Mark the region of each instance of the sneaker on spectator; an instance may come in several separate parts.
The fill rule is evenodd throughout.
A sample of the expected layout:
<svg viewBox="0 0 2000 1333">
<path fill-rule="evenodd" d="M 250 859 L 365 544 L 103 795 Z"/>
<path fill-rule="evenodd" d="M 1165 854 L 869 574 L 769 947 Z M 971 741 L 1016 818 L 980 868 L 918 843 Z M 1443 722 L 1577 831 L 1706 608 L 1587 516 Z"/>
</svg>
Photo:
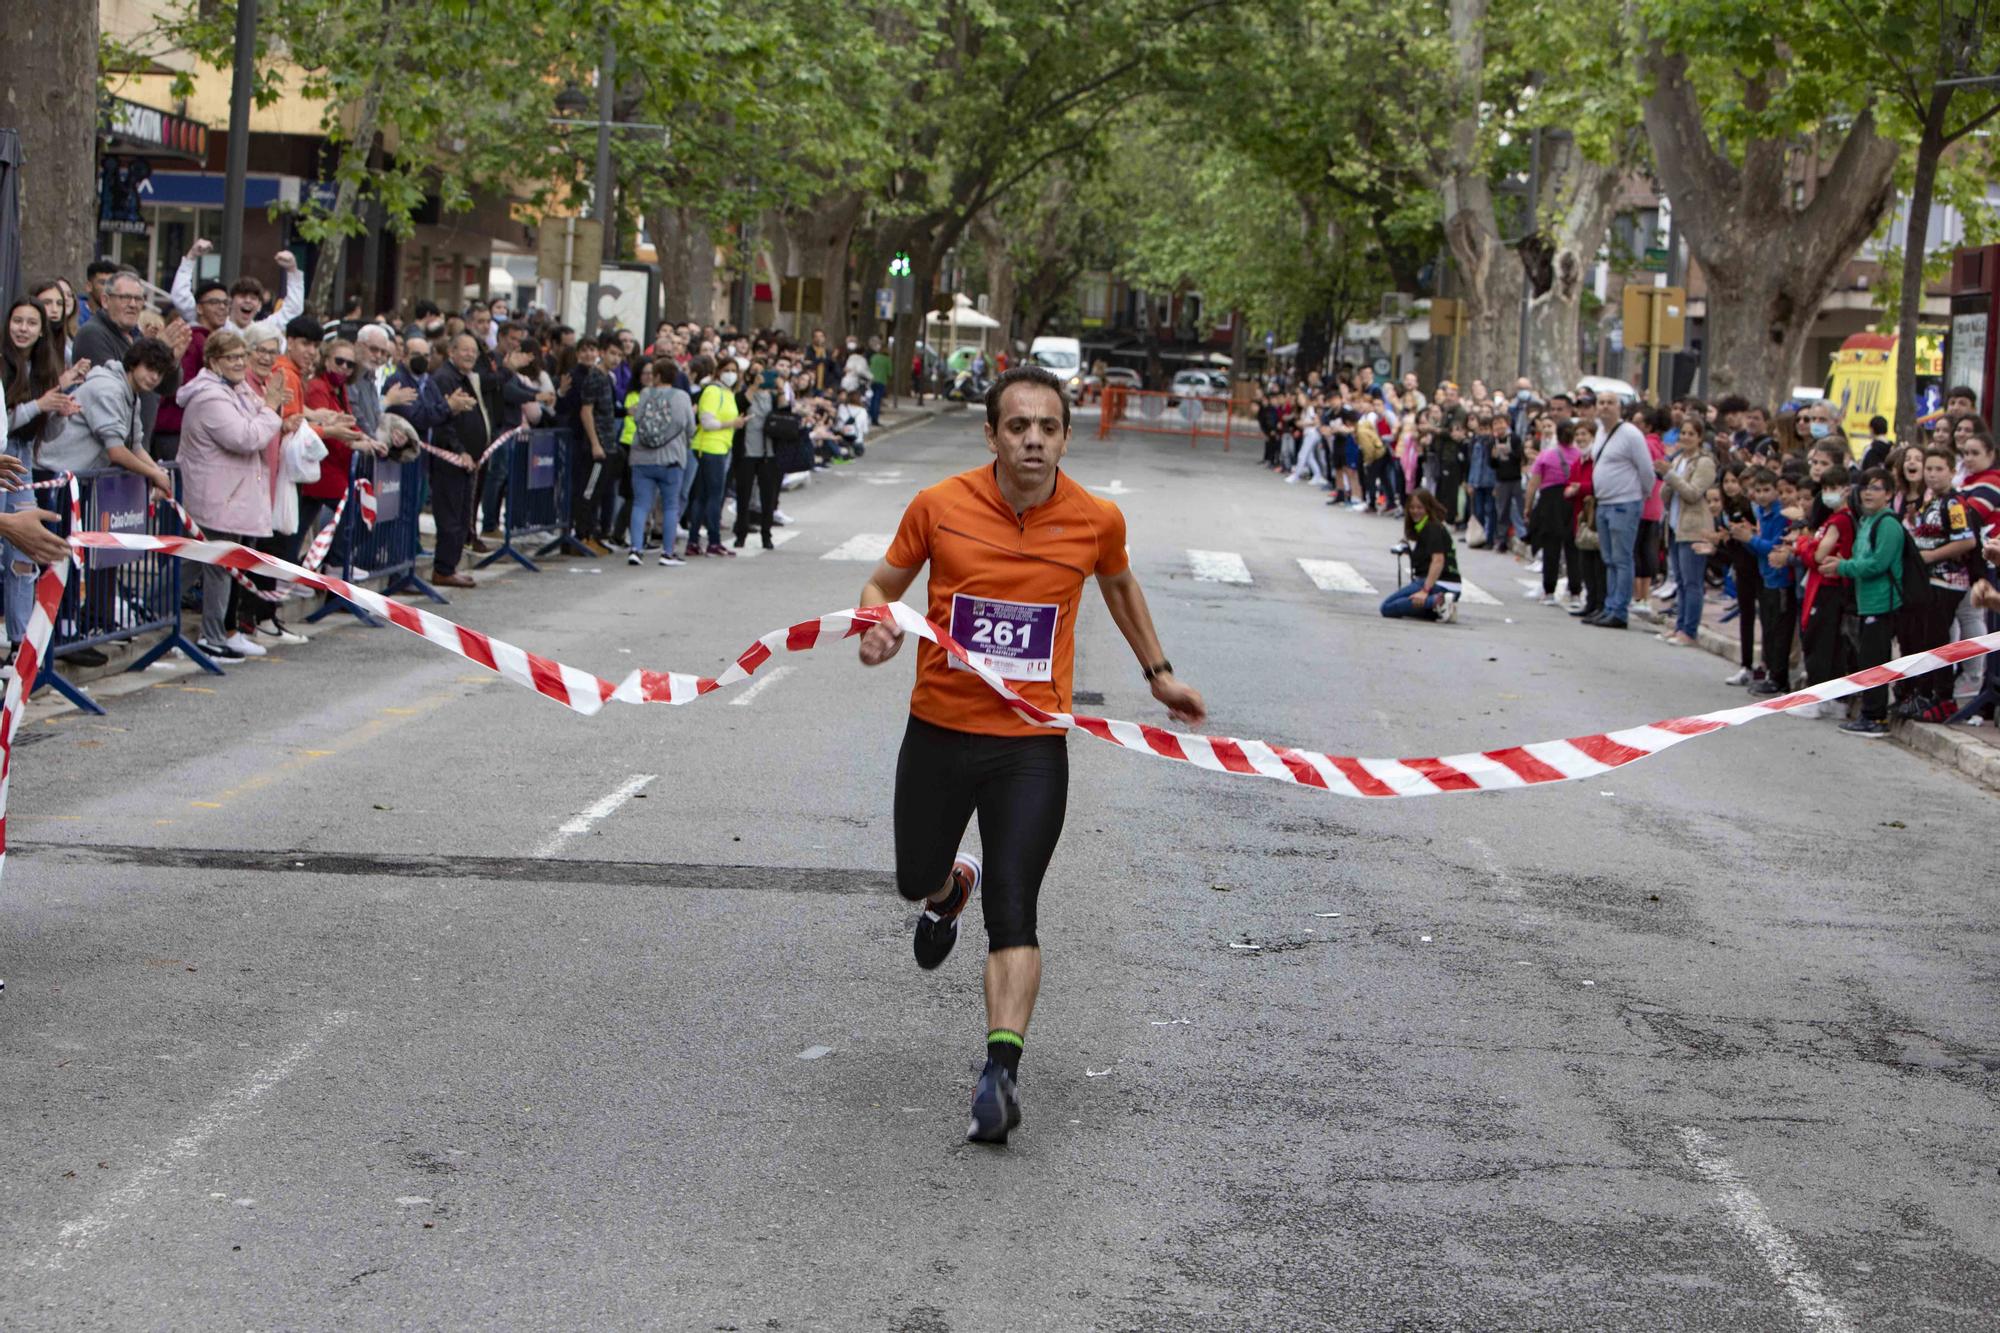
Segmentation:
<svg viewBox="0 0 2000 1333">
<path fill-rule="evenodd" d="M 1843 733 L 1864 738 L 1883 738 L 1889 734 L 1889 728 L 1881 721 L 1859 718 L 1841 725 L 1839 729 Z"/>
<path fill-rule="evenodd" d="M 1543 562 L 1539 557 L 1529 563 L 1525 566 L 1526 572 L 1533 573 L 1538 573 L 1542 571 L 1543 567 Z"/>
<path fill-rule="evenodd" d="M 254 642 L 240 632 L 231 635 L 224 643 L 240 657 L 261 657 L 267 655 L 268 650 L 263 646 Z"/>
<path fill-rule="evenodd" d="M 1677 591 L 1677 583 L 1670 580 L 1662 584 L 1656 585 L 1653 591 L 1653 601 L 1672 601 Z"/>
<path fill-rule="evenodd" d="M 233 661 L 242 661 L 246 655 L 239 652 L 224 643 L 217 643 L 205 640 L 197 640 L 196 647 L 204 654 L 212 658 Z"/>
<path fill-rule="evenodd" d="M 642 564 L 642 558 L 638 552 L 634 551 L 627 555 L 627 562 L 628 566 L 638 566 Z"/>
<path fill-rule="evenodd" d="M 274 616 L 270 621 L 259 622 L 255 629 L 257 637 L 288 645 L 301 645 L 309 642 L 306 637 L 292 630 Z"/>
<path fill-rule="evenodd" d="M 658 565 L 665 567 L 683 567 L 686 562 L 670 550 L 661 555 L 657 562 Z"/>
<path fill-rule="evenodd" d="M 1786 710 L 1785 715 L 1793 718 L 1807 720 L 1818 720 L 1827 716 L 1828 705 L 1821 703 L 1808 703 Z"/>
<path fill-rule="evenodd" d="M 788 526 L 791 521 L 781 508 L 774 507 L 772 514 L 772 522 L 774 526 Z"/>
<path fill-rule="evenodd" d="M 1774 697 L 1790 692 L 1768 677 L 1752 684 L 1749 691 L 1752 696 L 1761 697 Z"/>
<path fill-rule="evenodd" d="M 1532 602 L 1539 602 L 1544 599 L 1544 595 L 1538 587 L 1525 592 L 1525 600 Z"/>
</svg>

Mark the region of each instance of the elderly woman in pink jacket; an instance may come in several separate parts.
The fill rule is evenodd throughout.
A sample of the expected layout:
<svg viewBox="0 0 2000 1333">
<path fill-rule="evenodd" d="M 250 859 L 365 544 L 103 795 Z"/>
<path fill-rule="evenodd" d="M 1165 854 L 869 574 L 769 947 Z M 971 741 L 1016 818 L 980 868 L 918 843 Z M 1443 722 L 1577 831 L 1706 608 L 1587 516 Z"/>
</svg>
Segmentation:
<svg viewBox="0 0 2000 1333">
<path fill-rule="evenodd" d="M 185 507 L 211 540 L 249 543 L 272 534 L 271 489 L 267 448 L 282 424 L 279 416 L 288 395 L 283 381 L 273 376 L 261 396 L 246 382 L 250 351 L 240 334 L 221 329 L 208 337 L 202 371 L 180 389 L 176 400 L 184 411 L 179 462 Z M 225 569 L 205 564 L 201 566 L 202 618 L 198 647 L 215 658 L 239 661 L 268 651 L 238 629 L 241 592 Z"/>
</svg>

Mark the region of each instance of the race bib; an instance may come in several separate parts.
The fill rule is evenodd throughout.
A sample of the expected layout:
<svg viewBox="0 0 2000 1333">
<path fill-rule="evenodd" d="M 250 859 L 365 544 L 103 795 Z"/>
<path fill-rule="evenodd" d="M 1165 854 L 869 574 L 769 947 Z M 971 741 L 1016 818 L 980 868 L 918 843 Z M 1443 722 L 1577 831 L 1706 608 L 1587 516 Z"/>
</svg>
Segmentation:
<svg viewBox="0 0 2000 1333">
<path fill-rule="evenodd" d="M 1011 602 L 954 594 L 950 633 L 970 658 L 1007 680 L 1048 681 L 1052 679 L 1052 664 L 1059 611 L 1058 605 Z M 956 659 L 947 659 L 953 669 L 966 670 Z"/>
</svg>

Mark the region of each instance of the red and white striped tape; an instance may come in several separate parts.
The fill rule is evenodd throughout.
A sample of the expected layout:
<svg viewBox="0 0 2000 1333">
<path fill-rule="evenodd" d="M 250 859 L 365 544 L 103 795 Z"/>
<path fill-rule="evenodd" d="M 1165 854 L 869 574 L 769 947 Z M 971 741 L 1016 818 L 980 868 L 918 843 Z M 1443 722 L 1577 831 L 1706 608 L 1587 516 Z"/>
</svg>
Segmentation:
<svg viewBox="0 0 2000 1333">
<path fill-rule="evenodd" d="M 0 707 L 0 872 L 4 872 L 6 848 L 6 817 L 14 742 L 27 693 L 36 680 L 68 579 L 70 562 L 64 561 L 48 567 L 37 581 L 34 599 L 24 641 L 19 645 Z"/>
<path fill-rule="evenodd" d="M 426 441 L 417 441 L 421 450 L 464 470 L 473 471 L 482 466 L 505 444 L 526 430 L 526 426 L 517 426 L 506 431 L 492 440 L 484 452 L 468 467 L 463 460 L 467 455 L 442 449 Z"/>
<path fill-rule="evenodd" d="M 1370 759 L 1319 753 L 1261 741 L 1178 733 L 1143 724 L 1078 714 L 1047 712 L 1024 699 L 923 616 L 902 603 L 832 612 L 762 636 L 716 677 L 639 669 L 615 684 L 368 590 L 234 544 L 112 533 L 82 533 L 72 540 L 82 545 L 160 551 L 228 568 L 264 570 L 339 595 L 437 645 L 584 715 L 596 715 L 608 702 L 684 704 L 726 686 L 743 682 L 779 652 L 803 652 L 884 622 L 934 643 L 979 677 L 1021 716 L 1041 727 L 1080 730 L 1124 748 L 1225 773 L 1268 778 L 1351 797 L 1402 797 L 1517 788 L 1594 777 L 1708 732 L 1746 723 L 1803 704 L 1837 699 L 2000 649 L 2000 632 L 1965 640 L 1791 693 L 1723 710 L 1620 730 L 1436 758 Z"/>
</svg>

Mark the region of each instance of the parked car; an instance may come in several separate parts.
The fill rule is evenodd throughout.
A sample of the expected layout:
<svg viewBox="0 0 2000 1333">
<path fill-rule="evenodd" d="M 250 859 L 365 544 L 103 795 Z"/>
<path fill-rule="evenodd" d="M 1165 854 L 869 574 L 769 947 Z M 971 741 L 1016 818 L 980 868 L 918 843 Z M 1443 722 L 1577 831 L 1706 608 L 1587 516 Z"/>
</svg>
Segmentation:
<svg viewBox="0 0 2000 1333">
<path fill-rule="evenodd" d="M 1220 389 L 1209 371 L 1190 368 L 1176 372 L 1170 384 L 1168 405 L 1173 406 L 1181 397 L 1192 397 L 1201 398 L 1227 395 L 1226 384 Z"/>
</svg>

